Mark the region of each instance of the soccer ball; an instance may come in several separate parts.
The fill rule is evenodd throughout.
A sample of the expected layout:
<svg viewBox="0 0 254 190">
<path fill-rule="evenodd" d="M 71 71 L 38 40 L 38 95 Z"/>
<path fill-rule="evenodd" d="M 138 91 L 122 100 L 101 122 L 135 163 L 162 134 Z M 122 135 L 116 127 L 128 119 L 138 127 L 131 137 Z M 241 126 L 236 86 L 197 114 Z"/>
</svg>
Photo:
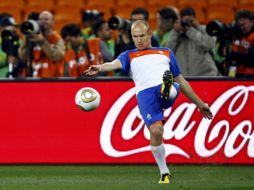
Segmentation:
<svg viewBox="0 0 254 190">
<path fill-rule="evenodd" d="M 75 104 L 82 110 L 86 111 L 90 111 L 94 110 L 99 106 L 101 98 L 100 99 L 100 94 L 95 89 L 88 87 L 84 87 L 77 91 L 75 98 Z"/>
</svg>

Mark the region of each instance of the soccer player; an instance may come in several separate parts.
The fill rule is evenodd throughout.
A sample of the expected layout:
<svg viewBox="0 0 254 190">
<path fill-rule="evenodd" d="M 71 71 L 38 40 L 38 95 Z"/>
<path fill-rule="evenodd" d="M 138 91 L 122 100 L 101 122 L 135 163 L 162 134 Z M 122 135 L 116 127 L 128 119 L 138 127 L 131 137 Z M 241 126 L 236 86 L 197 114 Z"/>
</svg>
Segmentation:
<svg viewBox="0 0 254 190">
<path fill-rule="evenodd" d="M 135 83 L 138 105 L 143 119 L 150 132 L 150 138 L 151 150 L 159 168 L 161 176 L 159 183 L 170 183 L 170 172 L 167 166 L 165 156 L 165 150 L 163 142 L 163 122 L 164 124 L 163 110 L 170 107 L 174 102 L 180 91 L 189 98 L 192 102 L 196 104 L 204 118 L 211 119 L 213 116 L 208 106 L 198 97 L 189 84 L 181 74 L 174 55 L 170 49 L 164 48 L 152 47 L 151 42 L 152 32 L 148 24 L 144 21 L 137 21 L 132 24 L 131 33 L 134 43 L 137 48 L 133 50 L 128 50 L 120 54 L 114 61 L 105 63 L 100 65 L 91 65 L 89 69 L 83 72 L 87 75 L 91 76 L 95 75 L 99 72 L 111 71 L 117 69 L 121 69 L 129 73 Z"/>
</svg>

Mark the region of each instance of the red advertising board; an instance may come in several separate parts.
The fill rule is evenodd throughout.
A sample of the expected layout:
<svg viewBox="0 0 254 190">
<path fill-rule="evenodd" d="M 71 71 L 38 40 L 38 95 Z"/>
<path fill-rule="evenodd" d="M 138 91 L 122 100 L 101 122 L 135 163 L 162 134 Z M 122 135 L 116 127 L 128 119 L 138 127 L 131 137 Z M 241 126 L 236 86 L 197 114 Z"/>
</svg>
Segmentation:
<svg viewBox="0 0 254 190">
<path fill-rule="evenodd" d="M 62 163 L 154 163 L 149 144 L 149 133 L 142 120 L 136 102 L 134 84 L 130 81 L 97 81 L 93 82 L 85 81 L 32 82 L 0 82 L 0 91 L 1 118 L 0 125 L 0 163 L 53 163 L 57 164 Z M 171 163 L 204 163 L 237 164 L 254 164 L 254 81 L 208 81 L 190 81 L 191 85 L 200 97 L 208 103 L 214 115 L 213 121 L 203 119 L 196 106 L 191 103 L 182 93 L 178 98 L 172 108 L 165 110 L 164 142 L 166 147 L 167 161 Z M 77 108 L 74 102 L 75 93 L 82 87 L 93 87 L 101 94 L 101 104 L 97 110 L 90 112 L 84 112 Z"/>
</svg>

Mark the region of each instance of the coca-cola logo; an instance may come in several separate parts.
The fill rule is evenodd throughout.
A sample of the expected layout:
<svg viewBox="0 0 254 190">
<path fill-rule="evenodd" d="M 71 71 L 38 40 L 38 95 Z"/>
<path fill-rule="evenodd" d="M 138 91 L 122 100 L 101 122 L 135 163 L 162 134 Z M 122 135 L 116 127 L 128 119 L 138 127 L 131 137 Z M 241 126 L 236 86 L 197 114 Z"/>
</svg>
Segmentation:
<svg viewBox="0 0 254 190">
<path fill-rule="evenodd" d="M 201 157 L 209 157 L 215 155 L 219 150 L 223 150 L 225 157 L 230 158 L 238 154 L 243 148 L 247 146 L 247 151 L 246 153 L 249 158 L 254 158 L 254 133 L 253 124 L 250 117 L 242 120 L 235 126 L 231 126 L 230 121 L 226 120 L 227 119 L 216 120 L 216 116 L 221 115 L 220 111 L 225 104 L 228 103 L 227 114 L 233 119 L 237 117 L 237 115 L 244 111 L 251 94 L 253 95 L 254 90 L 254 86 L 235 86 L 220 94 L 210 106 L 212 112 L 214 116 L 214 120 L 209 120 L 202 118 L 200 121 L 192 119 L 194 114 L 199 114 L 195 104 L 185 102 L 181 104 L 173 110 L 170 108 L 164 111 L 164 115 L 168 118 L 164 126 L 164 140 L 176 139 L 180 141 L 184 141 L 186 137 L 195 127 L 194 144 L 195 152 Z M 135 89 L 131 88 L 119 97 L 111 107 L 103 121 L 100 136 L 100 145 L 105 154 L 111 157 L 124 157 L 135 154 L 150 151 L 150 145 L 145 146 L 134 149 L 121 151 L 112 145 L 112 132 L 115 126 L 115 123 L 120 113 L 135 94 Z M 149 132 L 142 120 L 135 129 L 131 128 L 136 118 L 141 118 L 137 105 L 135 106 L 125 119 L 122 126 L 121 138 L 124 140 L 129 140 L 135 138 L 135 136 L 141 132 L 143 132 L 145 139 L 149 140 Z M 184 157 L 190 160 L 191 156 L 190 153 L 174 144 L 165 143 L 166 156 L 176 154 Z M 214 147 L 210 148 L 208 146 L 220 133 L 221 137 Z M 242 139 L 240 143 L 236 143 L 237 137 Z M 182 119 L 179 121 L 180 114 Z"/>
</svg>

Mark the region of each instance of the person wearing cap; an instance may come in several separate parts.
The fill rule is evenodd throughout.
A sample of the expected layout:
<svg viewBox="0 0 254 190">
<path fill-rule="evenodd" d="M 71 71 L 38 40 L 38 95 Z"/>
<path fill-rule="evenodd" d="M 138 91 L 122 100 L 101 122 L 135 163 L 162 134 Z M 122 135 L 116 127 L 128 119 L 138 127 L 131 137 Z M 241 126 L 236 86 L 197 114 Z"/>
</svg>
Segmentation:
<svg viewBox="0 0 254 190">
<path fill-rule="evenodd" d="M 96 36 L 93 29 L 95 24 L 103 20 L 104 13 L 96 10 L 87 10 L 82 12 L 82 26 L 81 33 L 84 40 L 89 40 L 87 39 L 95 38 Z"/>
<path fill-rule="evenodd" d="M 38 78 L 47 78 L 62 77 L 64 74 L 64 59 L 65 47 L 64 42 L 60 35 L 53 29 L 54 25 L 54 17 L 52 13 L 48 11 L 44 11 L 40 13 L 38 22 L 34 21 L 29 23 L 37 23 L 38 32 L 34 32 L 29 34 L 29 30 L 24 32 L 25 33 L 25 39 L 24 43 L 20 46 L 19 51 L 19 57 L 28 63 L 28 76 Z"/>
<path fill-rule="evenodd" d="M 0 63 L 0 77 L 10 77 L 8 78 L 24 76 L 22 75 L 23 71 L 25 67 L 25 64 L 18 57 L 18 49 L 20 44 L 20 40 L 18 35 L 17 34 L 16 29 L 18 25 L 17 24 L 12 16 L 4 13 L 0 15 L 0 30 L 1 36 Z"/>
<path fill-rule="evenodd" d="M 215 39 L 207 34 L 206 27 L 199 24 L 197 19 L 196 14 L 194 9 L 190 7 L 186 7 L 180 11 L 180 19 L 176 20 L 173 25 L 173 29 L 169 36 L 168 42 L 165 46 L 170 48 L 174 51 L 183 75 L 188 76 L 217 76 L 218 72 L 217 68 L 211 54 L 215 47 Z"/>
</svg>

